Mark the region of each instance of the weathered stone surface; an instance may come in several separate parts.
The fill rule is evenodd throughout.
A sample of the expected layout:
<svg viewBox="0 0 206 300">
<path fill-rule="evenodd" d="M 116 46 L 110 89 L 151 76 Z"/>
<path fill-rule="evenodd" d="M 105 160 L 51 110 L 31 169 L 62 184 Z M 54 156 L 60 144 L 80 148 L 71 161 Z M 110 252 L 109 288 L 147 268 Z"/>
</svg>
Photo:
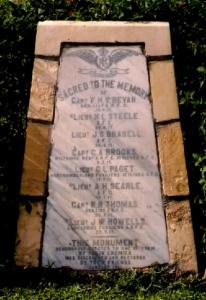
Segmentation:
<svg viewBox="0 0 206 300">
<path fill-rule="evenodd" d="M 63 49 L 60 64 L 58 79 L 58 88 L 54 126 L 52 133 L 53 144 L 50 159 L 49 182 L 49 196 L 47 202 L 47 214 L 43 246 L 43 266 L 52 265 L 56 267 L 67 266 L 76 269 L 110 269 L 140 267 L 145 267 L 155 263 L 165 263 L 169 261 L 165 221 L 161 195 L 160 179 L 153 121 L 149 96 L 149 83 L 146 59 L 140 46 L 69 46 Z"/>
<path fill-rule="evenodd" d="M 23 169 L 21 184 L 21 190 L 20 192 L 22 195 L 39 196 L 45 195 L 45 190 L 46 182 L 48 167 L 48 162 L 50 139 L 49 141 L 50 133 L 50 128 L 46 125 L 28 122 L 26 134 L 26 141 L 24 158 Z"/>
<path fill-rule="evenodd" d="M 153 105 L 154 118 L 157 122 L 170 120 L 179 118 L 179 112 L 177 99 L 176 88 L 175 77 L 174 70 L 173 61 L 159 61 L 155 62 L 150 62 L 149 66 L 150 74 L 151 93 Z"/>
<path fill-rule="evenodd" d="M 138 267 L 144 267 L 152 264 L 169 262 L 169 251 L 171 263 L 176 262 L 181 271 L 197 270 L 196 258 L 190 210 L 188 201 L 172 201 L 166 204 L 167 236 L 163 209 L 153 123 L 149 98 L 149 84 L 146 63 L 140 46 L 125 47 L 142 53 L 140 54 L 124 51 L 115 55 L 115 42 L 130 43 L 144 43 L 146 56 L 171 55 L 169 23 L 89 22 L 47 21 L 38 23 L 35 54 L 46 56 L 59 56 L 61 43 L 67 42 L 67 48 L 62 52 L 55 119 L 53 131 L 53 145 L 49 175 L 49 193 L 47 207 L 47 217 L 43 247 L 43 266 L 48 266 L 52 263 L 57 267 L 66 265 L 75 269 L 108 269 Z M 164 196 L 187 195 L 189 192 L 180 124 L 176 123 L 158 127 L 158 144 Z M 28 123 L 25 155 L 21 189 L 21 195 L 40 196 L 45 195 L 48 164 L 49 142 L 49 128 L 45 125 Z M 27 206 L 21 205 L 17 231 L 16 263 L 20 266 L 39 266 L 42 230 L 43 203 L 37 202 Z M 150 76 L 154 118 L 156 122 L 172 120 L 179 118 L 175 86 L 173 62 L 169 61 L 150 62 Z M 51 122 L 53 118 L 54 93 L 57 75 L 58 62 L 36 58 L 34 65 L 33 78 L 28 118 Z M 96 52 L 74 54 L 74 50 L 81 49 L 84 42 L 90 44 L 89 49 Z M 114 44 L 105 51 L 94 46 L 99 42 Z M 79 43 L 74 46 L 73 42 Z"/>
<path fill-rule="evenodd" d="M 145 44 L 146 55 L 154 56 L 157 55 L 171 55 L 171 47 L 169 23 L 165 22 L 152 22 L 142 23 L 140 22 L 136 23 L 107 21 L 90 22 L 62 21 L 45 21 L 38 24 L 36 41 L 35 54 L 40 55 L 59 56 L 60 52 L 60 46 L 61 42 L 80 42 L 78 43 L 89 42 L 93 43 L 96 42 L 124 42 L 122 43 L 131 42 L 136 43 L 141 42 Z"/>
<path fill-rule="evenodd" d="M 166 215 L 167 225 L 168 239 L 170 255 L 170 263 L 177 263 L 178 268 L 181 272 L 192 271 L 197 271 L 197 265 L 195 245 L 192 226 L 191 217 L 190 206 L 188 200 L 182 201 L 172 201 L 166 204 Z"/>
<path fill-rule="evenodd" d="M 32 82 L 30 97 L 29 109 L 28 114 L 28 118 L 41 120 L 48 121 L 53 121 L 54 100 L 55 94 L 54 96 L 56 82 L 57 78 L 58 63 L 57 61 L 45 60 L 36 58 L 34 62 Z"/>
<path fill-rule="evenodd" d="M 15 257 L 16 265 L 20 266 L 39 267 L 40 252 L 42 235 L 42 227 L 43 229 L 42 219 L 44 211 L 44 204 L 41 202 L 37 202 L 35 203 L 28 203 L 26 207 L 24 204 L 20 204 L 19 211 L 19 215 L 17 227 L 16 250 Z"/>
<path fill-rule="evenodd" d="M 158 144 L 160 163 L 160 167 L 162 179 L 163 194 L 168 196 L 187 195 L 189 194 L 189 189 L 188 185 L 187 172 L 185 162 L 184 149 L 181 129 L 179 121 L 175 123 L 169 124 L 157 127 Z"/>
</svg>

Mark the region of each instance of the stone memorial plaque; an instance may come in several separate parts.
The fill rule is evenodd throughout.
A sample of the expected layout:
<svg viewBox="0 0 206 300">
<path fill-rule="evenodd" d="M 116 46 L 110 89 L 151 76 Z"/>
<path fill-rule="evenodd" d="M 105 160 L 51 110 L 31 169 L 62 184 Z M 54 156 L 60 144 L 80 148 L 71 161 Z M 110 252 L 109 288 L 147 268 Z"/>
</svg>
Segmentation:
<svg viewBox="0 0 206 300">
<path fill-rule="evenodd" d="M 169 262 L 165 220 L 161 192 L 156 144 L 151 104 L 149 100 L 150 91 L 146 58 L 140 45 L 97 45 L 96 46 L 82 45 L 84 46 L 67 45 L 63 48 L 60 60 L 56 101 L 54 125 L 52 131 L 52 145 L 48 181 L 48 193 L 42 260 L 44 266 L 52 265 L 54 267 L 68 266 L 74 269 L 93 270 L 144 267 L 157 263 L 164 263 Z"/>
</svg>

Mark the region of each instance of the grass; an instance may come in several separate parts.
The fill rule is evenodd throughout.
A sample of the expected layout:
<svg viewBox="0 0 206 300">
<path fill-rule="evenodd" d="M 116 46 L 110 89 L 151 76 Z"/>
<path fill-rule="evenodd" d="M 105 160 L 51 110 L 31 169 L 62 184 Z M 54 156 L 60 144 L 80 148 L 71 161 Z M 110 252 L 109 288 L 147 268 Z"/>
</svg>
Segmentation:
<svg viewBox="0 0 206 300">
<path fill-rule="evenodd" d="M 100 300 L 119 299 L 123 300 L 128 299 L 135 299 L 140 300 L 149 299 L 153 300 L 160 299 L 166 299 L 175 300 L 182 299 L 180 300 L 199 299 L 206 299 L 206 293 L 202 293 L 197 291 L 193 291 L 185 289 L 179 289 L 175 291 L 161 291 L 154 293 L 144 293 L 139 291 L 134 293 L 129 292 L 125 292 L 117 289 L 107 289 L 99 288 L 81 287 L 77 285 L 77 286 L 66 287 L 62 288 L 56 288 L 52 287 L 44 289 L 19 288 L 11 289 L 12 290 L 4 289 L 2 291 L 2 296 L 0 296 L 0 299 L 19 300 L 27 300 L 25 299 L 33 300 L 42 299 L 46 300 L 59 299 L 74 299 L 72 300 L 81 299 L 98 299 Z"/>
<path fill-rule="evenodd" d="M 115 299 L 126 300 L 134 299 L 142 300 L 147 299 L 151 300 L 164 299 L 176 300 L 201 299 L 206 299 L 206 282 L 194 274 L 186 274 L 178 277 L 174 267 L 156 267 L 148 269 L 146 272 L 132 270 L 124 271 L 90 272 L 74 272 L 67 269 L 63 270 L 26 270 L 4 271 L 0 273 L 1 278 L 0 285 L 0 300 L 35 300 L 40 299 L 45 300 L 72 299 L 74 300 L 81 299 L 96 300 L 94 299 L 105 300 Z"/>
</svg>

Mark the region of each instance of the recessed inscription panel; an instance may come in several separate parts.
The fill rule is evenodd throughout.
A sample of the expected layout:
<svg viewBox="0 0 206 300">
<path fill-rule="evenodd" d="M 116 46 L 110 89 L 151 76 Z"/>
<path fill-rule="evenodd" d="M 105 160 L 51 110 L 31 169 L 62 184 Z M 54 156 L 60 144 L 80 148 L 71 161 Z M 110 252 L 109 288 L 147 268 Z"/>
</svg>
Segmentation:
<svg viewBox="0 0 206 300">
<path fill-rule="evenodd" d="M 47 202 L 47 211 L 43 247 L 43 266 L 53 265 L 55 267 L 67 266 L 76 269 L 86 269 L 90 270 L 143 267 L 156 263 L 165 263 L 169 261 L 165 222 L 161 196 L 159 174 L 152 114 L 149 99 L 149 84 L 146 60 L 140 46 L 84 46 L 80 47 L 64 47 L 61 57 L 58 80 L 58 87 L 54 126 L 52 132 L 52 149 L 50 158 L 49 179 L 49 194 Z"/>
</svg>

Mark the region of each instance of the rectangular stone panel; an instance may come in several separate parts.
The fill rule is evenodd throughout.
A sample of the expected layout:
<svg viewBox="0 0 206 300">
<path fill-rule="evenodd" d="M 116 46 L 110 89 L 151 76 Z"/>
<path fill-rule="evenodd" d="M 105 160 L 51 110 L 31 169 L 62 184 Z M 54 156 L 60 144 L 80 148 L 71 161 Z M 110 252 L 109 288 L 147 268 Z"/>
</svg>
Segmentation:
<svg viewBox="0 0 206 300">
<path fill-rule="evenodd" d="M 28 118 L 45 121 L 51 122 L 53 120 L 54 102 L 55 94 L 54 96 L 57 78 L 58 62 L 49 60 L 40 59 L 36 58 L 34 62 L 33 71 L 31 91 L 30 96 L 30 100 L 28 114 Z"/>
<path fill-rule="evenodd" d="M 174 70 L 173 61 L 158 61 L 149 63 L 150 77 L 151 91 L 153 110 L 154 118 L 156 122 L 166 121 L 179 118 L 179 111 L 177 98 L 175 78 Z"/>
<path fill-rule="evenodd" d="M 159 126 L 157 129 L 158 142 L 158 146 L 160 162 L 160 167 L 162 179 L 162 184 L 163 194 L 167 196 L 176 196 L 187 195 L 189 194 L 189 190 L 187 174 L 185 159 L 183 141 L 180 123 L 176 121 L 175 123 L 169 124 L 163 126 Z"/>
<path fill-rule="evenodd" d="M 44 212 L 44 204 L 41 202 L 36 202 L 34 203 L 20 204 L 19 209 L 19 215 L 17 227 L 16 249 L 15 256 L 16 265 L 21 266 L 38 267 L 40 262 L 40 251 L 41 247 L 42 231 L 43 225 L 42 220 Z"/>
<path fill-rule="evenodd" d="M 149 94 L 149 83 L 146 59 L 140 46 L 68 46 L 62 52 L 60 63 L 54 125 L 52 131 L 52 147 L 50 161 L 48 185 L 49 195 L 47 200 L 46 219 L 43 247 L 43 266 L 61 267 L 66 266 L 75 269 L 86 269 L 93 270 L 144 267 L 157 263 L 161 264 L 169 261 L 165 221 L 161 195 L 161 189 L 154 129 Z"/>
<path fill-rule="evenodd" d="M 197 263 L 194 238 L 189 200 L 182 201 L 171 201 L 167 203 L 166 208 L 167 229 L 168 233 L 168 241 L 170 253 L 170 259 L 171 263 L 177 263 L 178 268 L 183 272 L 192 271 L 197 272 Z"/>
<path fill-rule="evenodd" d="M 50 130 L 48 125 L 33 123 L 29 121 L 27 125 L 26 136 L 26 141 L 24 157 L 23 168 L 21 183 L 21 188 L 20 193 L 21 195 L 38 196 L 44 196 L 46 191 L 46 182 L 48 170 L 48 163 L 50 140 Z"/>
<path fill-rule="evenodd" d="M 99 42 L 104 43 L 116 43 L 120 42 L 127 43 L 125 42 L 134 43 L 145 43 L 145 51 L 147 56 L 152 56 L 171 55 L 171 45 L 169 23 L 167 22 L 137 22 L 103 21 L 91 21 L 85 22 L 77 21 L 45 21 L 38 23 L 36 40 L 35 53 L 36 55 L 55 56 L 59 56 L 60 52 L 60 46 L 62 42 L 71 42 L 81 43 L 85 42 L 90 43 L 95 43 Z"/>
</svg>

